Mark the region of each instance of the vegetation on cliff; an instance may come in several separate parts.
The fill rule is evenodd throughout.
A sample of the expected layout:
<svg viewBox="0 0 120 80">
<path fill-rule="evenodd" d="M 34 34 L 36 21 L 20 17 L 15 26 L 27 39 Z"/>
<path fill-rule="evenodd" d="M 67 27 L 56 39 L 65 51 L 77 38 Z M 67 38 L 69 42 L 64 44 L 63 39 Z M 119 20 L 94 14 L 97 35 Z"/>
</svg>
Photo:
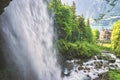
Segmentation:
<svg viewBox="0 0 120 80">
<path fill-rule="evenodd" d="M 72 6 L 64 5 L 62 4 L 60 0 L 52 0 L 49 4 L 49 8 L 54 14 L 54 23 L 56 32 L 58 36 L 57 38 L 58 38 L 57 44 L 59 52 L 64 56 L 68 58 L 85 58 L 85 57 L 87 58 L 100 53 L 100 51 L 94 43 L 95 43 L 97 38 L 95 38 L 95 37 L 99 35 L 98 34 L 94 34 L 95 35 L 94 39 L 93 40 L 93 35 L 90 25 L 90 23 L 89 19 L 87 20 L 82 16 L 76 16 L 75 11 L 75 3 L 73 2 Z"/>
</svg>

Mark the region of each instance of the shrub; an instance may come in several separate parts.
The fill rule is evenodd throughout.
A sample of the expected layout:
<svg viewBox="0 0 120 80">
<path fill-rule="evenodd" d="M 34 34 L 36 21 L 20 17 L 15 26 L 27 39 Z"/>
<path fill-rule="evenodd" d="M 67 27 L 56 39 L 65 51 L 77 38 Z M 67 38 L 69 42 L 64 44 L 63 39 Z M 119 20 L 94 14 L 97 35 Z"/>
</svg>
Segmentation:
<svg viewBox="0 0 120 80">
<path fill-rule="evenodd" d="M 95 55 L 100 54 L 100 52 L 99 48 L 95 45 L 91 44 L 87 42 L 74 42 L 76 43 L 67 42 L 64 40 L 59 40 L 58 43 L 58 49 L 61 54 L 67 59 L 80 58 L 84 59 L 85 58 L 89 58 Z"/>
<path fill-rule="evenodd" d="M 102 43 L 104 44 L 97 46 L 102 50 L 111 51 L 112 53 L 111 43 Z"/>
<path fill-rule="evenodd" d="M 120 20 L 119 20 L 116 22 L 115 23 L 113 26 L 112 37 L 111 38 L 112 44 L 112 48 L 114 52 L 115 52 L 117 56 L 120 56 Z"/>
</svg>

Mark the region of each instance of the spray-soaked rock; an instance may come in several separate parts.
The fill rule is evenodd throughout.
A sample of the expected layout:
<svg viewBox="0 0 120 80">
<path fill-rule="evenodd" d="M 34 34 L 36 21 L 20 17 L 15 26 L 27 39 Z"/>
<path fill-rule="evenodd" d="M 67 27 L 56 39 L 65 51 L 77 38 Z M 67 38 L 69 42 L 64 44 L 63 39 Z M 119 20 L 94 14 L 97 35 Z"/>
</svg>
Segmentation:
<svg viewBox="0 0 120 80">
<path fill-rule="evenodd" d="M 10 2 L 11 1 L 13 0 L 0 0 L 0 13 L 1 15 L 4 11 L 4 8 L 8 6 Z"/>
</svg>

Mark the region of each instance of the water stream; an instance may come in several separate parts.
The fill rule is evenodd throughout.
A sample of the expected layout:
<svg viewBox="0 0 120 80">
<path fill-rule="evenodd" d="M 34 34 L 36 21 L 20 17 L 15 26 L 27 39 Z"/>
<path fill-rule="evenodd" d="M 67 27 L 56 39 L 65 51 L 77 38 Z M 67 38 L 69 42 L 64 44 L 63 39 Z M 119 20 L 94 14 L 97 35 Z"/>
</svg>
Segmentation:
<svg viewBox="0 0 120 80">
<path fill-rule="evenodd" d="M 108 79 L 107 75 L 108 77 L 107 71 L 108 73 L 109 69 L 120 69 L 120 59 L 118 58 L 114 55 L 111 53 L 106 52 L 102 53 L 102 55 L 99 55 L 95 56 L 89 60 L 85 62 L 80 62 L 83 60 L 67 60 L 66 63 L 67 65 L 64 70 L 64 76 L 65 74 L 64 80 L 108 80 Z"/>
</svg>

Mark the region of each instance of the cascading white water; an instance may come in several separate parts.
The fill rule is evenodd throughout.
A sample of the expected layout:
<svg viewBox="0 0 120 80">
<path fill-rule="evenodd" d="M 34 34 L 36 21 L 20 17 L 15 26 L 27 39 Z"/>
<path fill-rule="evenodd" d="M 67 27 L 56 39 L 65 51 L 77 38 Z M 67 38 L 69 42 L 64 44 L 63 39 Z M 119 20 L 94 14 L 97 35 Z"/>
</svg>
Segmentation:
<svg viewBox="0 0 120 80">
<path fill-rule="evenodd" d="M 0 25 L 4 35 L 7 45 L 6 45 L 9 49 L 10 50 L 9 54 L 10 56 L 15 62 L 18 66 L 19 70 L 23 73 L 20 73 L 25 76 L 24 80 L 34 80 L 26 77 L 32 77 L 31 76 L 27 76 L 32 73 L 32 71 L 37 78 L 35 79 L 40 80 L 61 80 L 60 77 L 60 70 L 58 66 L 57 65 L 56 57 L 55 53 L 55 49 L 53 47 L 53 35 L 54 35 L 53 31 L 53 27 L 52 20 L 49 16 L 48 14 L 47 7 L 45 0 L 13 0 L 7 8 L 6 8 L 4 13 L 0 16 L 0 20 L 1 24 Z"/>
</svg>

